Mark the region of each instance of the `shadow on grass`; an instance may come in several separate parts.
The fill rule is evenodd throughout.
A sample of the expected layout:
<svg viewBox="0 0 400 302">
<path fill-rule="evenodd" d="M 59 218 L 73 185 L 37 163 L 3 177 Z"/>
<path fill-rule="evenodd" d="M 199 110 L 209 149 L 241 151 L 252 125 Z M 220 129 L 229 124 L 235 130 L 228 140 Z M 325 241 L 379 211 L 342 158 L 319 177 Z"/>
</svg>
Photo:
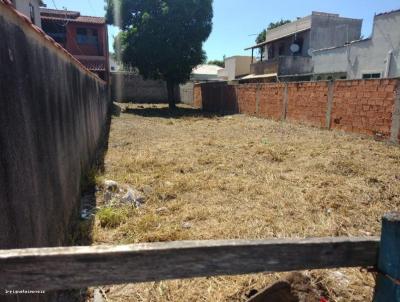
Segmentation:
<svg viewBox="0 0 400 302">
<path fill-rule="evenodd" d="M 149 105 L 138 105 L 134 108 L 129 108 L 125 109 L 124 113 L 133 114 L 145 117 L 173 118 L 199 117 L 204 118 L 213 118 L 217 116 L 221 116 L 222 114 L 205 112 L 200 109 L 188 107 L 184 107 L 178 104 L 175 109 L 170 110 L 167 105 L 159 106 L 161 105 L 153 105 L 147 104 Z"/>
</svg>

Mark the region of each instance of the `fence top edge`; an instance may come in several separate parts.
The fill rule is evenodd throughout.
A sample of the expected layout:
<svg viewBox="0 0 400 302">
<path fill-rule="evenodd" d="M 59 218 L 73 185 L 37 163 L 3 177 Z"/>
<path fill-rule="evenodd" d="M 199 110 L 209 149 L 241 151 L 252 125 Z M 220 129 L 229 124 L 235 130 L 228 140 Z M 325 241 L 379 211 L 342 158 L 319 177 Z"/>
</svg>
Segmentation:
<svg viewBox="0 0 400 302">
<path fill-rule="evenodd" d="M 265 245 L 286 245 L 324 244 L 357 243 L 379 243 L 379 237 L 372 236 L 370 237 L 323 237 L 299 239 L 294 238 L 288 239 L 254 240 L 204 240 L 182 241 L 142 243 L 123 245 L 72 246 L 68 247 L 56 247 L 34 248 L 16 249 L 0 250 L 0 260 L 18 257 L 18 258 L 36 256 L 67 256 L 91 254 L 141 252 L 160 251 L 184 249 L 192 249 L 234 247 L 253 247 Z"/>
</svg>

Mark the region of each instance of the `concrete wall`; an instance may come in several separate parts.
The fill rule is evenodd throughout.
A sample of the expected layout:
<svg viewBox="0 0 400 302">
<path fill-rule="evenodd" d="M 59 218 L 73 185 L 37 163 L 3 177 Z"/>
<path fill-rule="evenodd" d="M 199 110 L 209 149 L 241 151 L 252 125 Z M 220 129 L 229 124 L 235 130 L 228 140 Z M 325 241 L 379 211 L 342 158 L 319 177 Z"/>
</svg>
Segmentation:
<svg viewBox="0 0 400 302">
<path fill-rule="evenodd" d="M 15 13 L 9 6 L 0 1 L 0 151 L 0 249 L 47 246 L 57 246 L 65 243 L 70 221 L 79 208 L 80 178 L 92 160 L 106 122 L 108 106 L 107 87 L 105 83 L 88 71 L 71 56 L 48 39 Z"/>
<path fill-rule="evenodd" d="M 314 64 L 314 72 L 317 74 L 323 73 L 346 72 L 348 79 L 359 79 L 366 73 L 380 73 L 382 77 L 396 77 L 400 76 L 400 36 L 399 32 L 400 24 L 400 11 L 375 16 L 372 35 L 370 39 L 359 41 L 346 46 L 342 47 L 314 52 L 313 58 Z"/>
<path fill-rule="evenodd" d="M 250 69 L 251 61 L 252 60 L 251 56 L 231 56 L 233 57 L 226 58 L 225 61 L 225 66 L 224 68 L 226 79 L 230 81 L 235 79 L 240 76 L 246 75 L 250 73 Z"/>
<path fill-rule="evenodd" d="M 39 0 L 12 0 L 17 10 L 25 15 L 30 19 L 30 4 L 33 5 L 35 18 L 34 19 L 34 24 L 38 26 L 39 27 L 41 27 L 40 11 Z"/>
<path fill-rule="evenodd" d="M 318 13 L 313 13 L 311 23 L 310 42 L 310 46 L 313 50 L 331 47 L 341 46 L 348 42 L 359 39 L 361 34 L 362 20 L 358 19 L 344 18 L 337 15 L 330 15 Z"/>
<path fill-rule="evenodd" d="M 194 94 L 194 83 L 192 82 L 187 82 L 187 83 L 179 85 L 179 98 L 180 102 L 186 104 L 193 105 L 193 101 L 194 97 L 193 92 Z"/>
<path fill-rule="evenodd" d="M 116 101 L 127 102 L 167 102 L 167 96 L 168 98 L 166 83 L 160 80 L 145 80 L 139 75 L 135 73 L 127 72 L 111 72 L 111 90 L 112 100 Z"/>
<path fill-rule="evenodd" d="M 278 120 L 285 120 L 330 129 L 335 129 L 374 136 L 381 139 L 388 139 L 398 143 L 400 138 L 400 80 L 396 79 L 384 80 L 356 80 L 350 81 L 344 80 L 332 82 L 321 81 L 315 82 L 246 84 L 232 85 L 221 83 L 200 84 L 195 85 L 194 96 L 194 105 L 206 111 L 227 113 L 241 113 Z"/>
</svg>

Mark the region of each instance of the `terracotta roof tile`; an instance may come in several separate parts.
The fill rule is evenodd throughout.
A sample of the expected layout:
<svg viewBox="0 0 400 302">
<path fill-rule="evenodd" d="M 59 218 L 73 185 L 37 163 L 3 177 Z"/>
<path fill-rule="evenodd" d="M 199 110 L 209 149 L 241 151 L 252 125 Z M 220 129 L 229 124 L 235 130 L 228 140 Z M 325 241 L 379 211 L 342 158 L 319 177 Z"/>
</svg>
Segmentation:
<svg viewBox="0 0 400 302">
<path fill-rule="evenodd" d="M 45 8 L 41 8 L 40 13 L 41 11 L 41 19 L 44 20 L 65 21 L 70 22 L 86 23 L 99 24 L 105 24 L 105 18 L 103 17 L 87 16 L 81 16 L 79 12 L 74 11 L 60 10 L 49 9 Z"/>
<path fill-rule="evenodd" d="M 80 62 L 84 65 L 90 70 L 95 71 L 105 71 L 106 69 L 106 64 L 105 59 L 87 59 L 79 58 Z"/>
</svg>

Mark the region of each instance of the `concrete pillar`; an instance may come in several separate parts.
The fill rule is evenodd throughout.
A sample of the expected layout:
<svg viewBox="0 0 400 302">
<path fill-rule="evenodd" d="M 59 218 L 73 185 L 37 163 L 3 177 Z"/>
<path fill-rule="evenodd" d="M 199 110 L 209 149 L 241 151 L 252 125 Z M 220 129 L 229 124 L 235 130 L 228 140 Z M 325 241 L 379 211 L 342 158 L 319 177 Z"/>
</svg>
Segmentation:
<svg viewBox="0 0 400 302">
<path fill-rule="evenodd" d="M 259 109 L 260 93 L 260 86 L 263 85 L 258 83 L 256 87 L 256 116 L 259 116 Z"/>
<path fill-rule="evenodd" d="M 287 120 L 286 119 L 288 108 L 288 84 L 286 81 L 284 84 L 283 102 L 282 116 L 281 120 L 283 121 Z"/>
<path fill-rule="evenodd" d="M 400 123 L 400 80 L 397 80 L 395 97 L 394 110 L 392 115 L 392 119 L 391 132 L 390 141 L 397 144 L 399 143 Z"/>
<path fill-rule="evenodd" d="M 334 87 L 334 81 L 329 81 L 328 84 L 327 104 L 326 119 L 326 128 L 329 129 L 331 128 L 331 116 L 333 103 Z"/>
</svg>

